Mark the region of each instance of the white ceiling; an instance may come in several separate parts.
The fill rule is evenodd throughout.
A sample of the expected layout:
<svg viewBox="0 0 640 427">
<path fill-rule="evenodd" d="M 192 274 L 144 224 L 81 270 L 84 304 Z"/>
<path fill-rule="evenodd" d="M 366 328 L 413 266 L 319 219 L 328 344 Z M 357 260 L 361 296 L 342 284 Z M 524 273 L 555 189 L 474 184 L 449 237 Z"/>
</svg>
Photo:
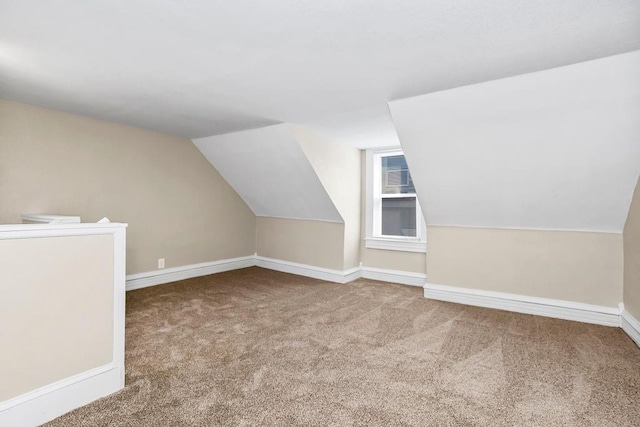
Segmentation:
<svg viewBox="0 0 640 427">
<path fill-rule="evenodd" d="M 62 1 L 4 0 L 0 1 L 0 97 L 17 100 L 109 120 L 192 137 L 200 137 L 283 122 L 314 124 L 330 132 L 363 141 L 362 126 L 341 118 L 353 114 L 362 121 L 371 113 L 372 126 L 389 127 L 379 113 L 387 101 L 640 49 L 640 1 L 634 0 L 349 0 L 272 0 L 268 1 L 158 0 Z"/>
<path fill-rule="evenodd" d="M 378 105 L 355 111 L 335 114 L 327 117 L 323 117 L 303 123 L 305 127 L 310 128 L 330 139 L 347 143 L 353 147 L 361 149 L 400 146 L 396 130 L 386 102 Z"/>
<path fill-rule="evenodd" d="M 196 139 L 193 142 L 247 204 L 257 216 L 275 217 L 336 222 L 344 222 L 288 125 L 280 124 L 261 128 Z"/>
<path fill-rule="evenodd" d="M 425 95 L 390 103 L 390 109 L 429 225 L 442 225 L 622 232 L 640 170 L 640 51 L 559 68 Z"/>
</svg>

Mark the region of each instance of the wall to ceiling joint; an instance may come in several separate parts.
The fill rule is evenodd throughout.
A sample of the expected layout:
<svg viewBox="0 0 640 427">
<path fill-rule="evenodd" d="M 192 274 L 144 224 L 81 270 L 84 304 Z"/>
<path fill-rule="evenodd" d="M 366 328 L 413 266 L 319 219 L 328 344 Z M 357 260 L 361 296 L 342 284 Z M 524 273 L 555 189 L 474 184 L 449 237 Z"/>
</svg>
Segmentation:
<svg viewBox="0 0 640 427">
<path fill-rule="evenodd" d="M 20 213 L 45 213 L 79 215 L 83 222 L 93 222 L 107 216 L 112 221 L 128 223 L 127 236 L 127 274 L 156 271 L 158 258 L 164 258 L 169 268 L 252 255 L 255 251 L 255 215 L 188 139 L 0 99 L 0 223 L 20 223 Z"/>
<path fill-rule="evenodd" d="M 624 301 L 625 309 L 637 319 L 640 319 L 640 179 L 635 190 L 633 199 L 624 230 Z"/>
<path fill-rule="evenodd" d="M 291 129 L 321 182 L 344 220 L 344 269 L 350 269 L 358 266 L 360 262 L 360 204 L 361 190 L 360 151 L 341 142 L 327 138 L 301 126 L 291 126 Z"/>
<path fill-rule="evenodd" d="M 197 139 L 194 143 L 254 212 L 257 217 L 257 251 L 260 256 L 339 270 L 355 267 L 359 264 L 360 194 L 360 155 L 357 149 L 316 134 L 305 127 L 279 124 L 273 126 Z"/>
<path fill-rule="evenodd" d="M 236 191 L 258 217 L 272 217 L 305 220 L 315 220 L 341 223 L 343 220 L 288 125 L 277 125 L 192 140 L 195 144 L 216 169 Z"/>
<path fill-rule="evenodd" d="M 640 171 L 640 51 L 593 61 L 421 96 L 389 103 L 390 109 L 415 182 L 428 225 L 611 232 L 620 233 L 624 225 L 634 187 Z"/>
<path fill-rule="evenodd" d="M 622 232 L 640 170 L 640 51 L 392 102 L 390 110 L 413 177 L 428 227 L 427 276 L 428 282 L 613 306 L 622 300 Z"/>
</svg>

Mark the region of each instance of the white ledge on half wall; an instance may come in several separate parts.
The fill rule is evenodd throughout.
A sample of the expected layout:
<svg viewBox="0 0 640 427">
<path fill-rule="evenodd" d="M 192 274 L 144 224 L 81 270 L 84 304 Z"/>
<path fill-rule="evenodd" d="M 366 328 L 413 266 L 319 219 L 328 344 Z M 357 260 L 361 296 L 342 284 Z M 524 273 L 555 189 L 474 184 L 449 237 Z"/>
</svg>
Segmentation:
<svg viewBox="0 0 640 427">
<path fill-rule="evenodd" d="M 542 316 L 609 326 L 620 326 L 620 309 L 581 303 L 544 298 L 526 296 L 492 291 L 487 291 L 444 285 L 425 283 L 424 288 L 424 298 L 462 304 Z"/>
</svg>

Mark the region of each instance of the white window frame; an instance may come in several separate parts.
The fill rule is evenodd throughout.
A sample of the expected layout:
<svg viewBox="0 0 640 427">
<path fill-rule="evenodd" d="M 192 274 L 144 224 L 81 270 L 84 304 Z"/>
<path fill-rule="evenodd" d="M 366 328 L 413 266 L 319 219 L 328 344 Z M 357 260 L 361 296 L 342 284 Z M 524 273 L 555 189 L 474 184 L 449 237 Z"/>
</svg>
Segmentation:
<svg viewBox="0 0 640 427">
<path fill-rule="evenodd" d="M 367 149 L 366 154 L 366 230 L 365 244 L 366 248 L 426 253 L 426 228 L 419 202 L 416 196 L 416 217 L 417 221 L 416 228 L 416 237 L 408 236 L 387 236 L 381 235 L 381 209 L 382 205 L 381 184 L 381 158 L 386 156 L 405 155 L 400 147 L 391 147 L 380 149 Z M 398 194 L 384 197 L 407 197 L 407 194 Z"/>
</svg>

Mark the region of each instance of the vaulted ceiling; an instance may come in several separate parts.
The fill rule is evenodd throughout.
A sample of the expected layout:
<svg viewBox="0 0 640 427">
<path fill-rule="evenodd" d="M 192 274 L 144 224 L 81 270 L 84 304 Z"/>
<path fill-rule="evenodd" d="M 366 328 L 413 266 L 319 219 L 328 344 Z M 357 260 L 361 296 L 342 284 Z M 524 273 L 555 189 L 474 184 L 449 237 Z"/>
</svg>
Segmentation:
<svg viewBox="0 0 640 427">
<path fill-rule="evenodd" d="M 190 137 L 201 137 L 285 122 L 304 124 L 364 145 L 372 138 L 363 138 L 363 130 L 377 127 L 394 138 L 385 109 L 388 101 L 559 66 L 640 49 L 640 1 L 610 0 L 433 0 L 320 0 L 221 1 L 205 0 L 155 0 L 67 1 L 1 0 L 0 5 L 0 97 Z"/>
</svg>

